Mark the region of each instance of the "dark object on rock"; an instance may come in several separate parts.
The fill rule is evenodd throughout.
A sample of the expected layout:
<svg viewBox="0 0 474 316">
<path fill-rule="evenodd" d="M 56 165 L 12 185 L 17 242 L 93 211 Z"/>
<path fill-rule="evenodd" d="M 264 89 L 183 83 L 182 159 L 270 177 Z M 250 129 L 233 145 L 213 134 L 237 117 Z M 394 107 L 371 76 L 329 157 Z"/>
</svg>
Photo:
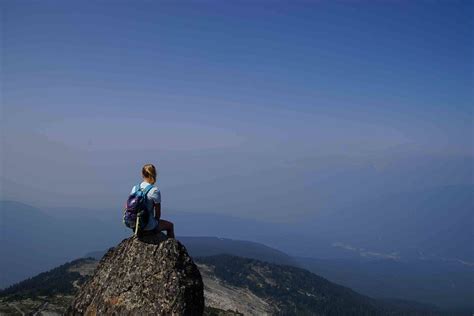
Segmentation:
<svg viewBox="0 0 474 316">
<path fill-rule="evenodd" d="M 101 260 L 91 279 L 82 286 L 65 314 L 69 315 L 202 315 L 204 310 L 204 294 L 202 278 L 198 269 L 181 243 L 174 239 L 167 239 L 163 233 L 138 237 L 134 236 L 124 240 L 116 247 L 109 250 Z"/>
</svg>

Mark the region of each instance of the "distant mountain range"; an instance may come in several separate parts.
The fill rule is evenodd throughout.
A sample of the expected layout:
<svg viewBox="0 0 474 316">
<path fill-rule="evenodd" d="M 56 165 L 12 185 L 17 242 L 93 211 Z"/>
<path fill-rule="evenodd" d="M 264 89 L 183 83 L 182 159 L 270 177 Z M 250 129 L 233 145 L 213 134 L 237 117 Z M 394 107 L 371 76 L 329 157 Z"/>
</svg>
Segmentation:
<svg viewBox="0 0 474 316">
<path fill-rule="evenodd" d="M 11 201 L 0 201 L 0 246 L 0 272 L 0 288 L 52 268 L 62 263 L 80 257 L 85 253 L 97 248 L 104 249 L 114 245 L 118 238 L 127 236 L 127 231 L 113 222 L 106 222 L 96 219 L 78 217 L 73 219 L 65 219 L 52 216 L 41 210 L 25 204 Z"/>
<path fill-rule="evenodd" d="M 472 185 L 434 188 L 430 190 L 392 195 L 354 204 L 353 209 L 346 209 L 322 214 L 303 223 L 268 223 L 224 215 L 184 212 L 171 212 L 164 210 L 164 217 L 175 222 L 178 235 L 184 242 L 193 257 L 226 254 L 252 258 L 267 262 L 303 267 L 334 282 L 342 284 L 372 297 L 389 297 L 412 300 L 448 307 L 474 308 L 474 267 L 470 258 L 472 251 Z M 121 224 L 121 210 L 99 210 L 95 211 L 71 208 L 41 210 L 28 205 L 12 201 L 0 201 L 1 248 L 0 253 L 0 288 L 7 286 L 89 253 L 94 249 L 99 250 L 94 256 L 98 258 L 104 251 L 132 232 Z"/>
<path fill-rule="evenodd" d="M 388 300 L 376 300 L 359 294 L 345 287 L 337 285 L 305 270 L 290 266 L 273 264 L 257 260 L 227 255 L 195 258 L 202 275 L 205 287 L 206 311 L 205 315 L 357 315 L 443 315 L 444 313 L 431 306 L 406 301 Z M 71 301 L 78 288 L 91 276 L 98 262 L 91 257 L 72 261 L 14 285 L 0 292 L 0 313 L 11 314 L 17 313 L 59 315 L 63 313 Z"/>
<path fill-rule="evenodd" d="M 355 202 L 350 206 L 342 209 L 327 211 L 301 224 L 301 231 L 316 230 L 317 234 L 325 238 L 331 235 L 331 245 L 335 248 L 345 251 L 347 256 L 356 257 L 362 256 L 376 258 L 394 258 L 404 260 L 421 260 L 456 261 L 462 264 L 474 266 L 474 230 L 472 226 L 474 219 L 474 185 L 453 185 L 376 197 L 367 200 Z"/>
<path fill-rule="evenodd" d="M 165 207 L 163 211 L 163 217 L 175 222 L 178 236 L 215 236 L 234 239 L 255 241 L 279 249 L 292 256 L 322 258 L 343 258 L 356 259 L 362 257 L 377 259 L 384 258 L 392 258 L 403 261 L 414 260 L 425 260 L 454 261 L 461 264 L 474 265 L 474 231 L 471 226 L 474 219 L 474 185 L 469 184 L 438 186 L 415 191 L 414 190 L 369 197 L 355 200 L 344 207 L 332 208 L 328 206 L 321 207 L 304 217 L 292 215 L 293 211 L 298 208 L 298 200 L 294 200 L 294 206 L 288 208 L 288 222 L 266 222 L 248 218 L 240 218 L 238 214 L 229 214 L 223 210 L 221 214 L 170 210 Z M 44 209 L 40 211 L 57 219 L 61 218 L 70 229 L 74 229 L 71 224 L 81 229 L 88 224 L 90 229 L 103 231 L 114 238 L 126 237 L 128 232 L 121 224 L 121 209 L 109 209 L 91 210 L 72 207 Z M 342 196 L 349 193 L 344 191 L 337 191 Z"/>
</svg>

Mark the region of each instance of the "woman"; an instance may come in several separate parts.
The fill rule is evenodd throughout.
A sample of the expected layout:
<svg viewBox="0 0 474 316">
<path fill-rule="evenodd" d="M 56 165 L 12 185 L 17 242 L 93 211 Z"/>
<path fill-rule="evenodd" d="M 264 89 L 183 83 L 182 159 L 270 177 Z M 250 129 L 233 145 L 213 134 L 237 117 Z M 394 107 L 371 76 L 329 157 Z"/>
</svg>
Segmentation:
<svg viewBox="0 0 474 316">
<path fill-rule="evenodd" d="M 172 222 L 160 219 L 161 215 L 161 195 L 160 191 L 156 185 L 155 186 L 157 176 L 156 167 L 152 164 L 145 164 L 142 169 L 142 174 L 143 182 L 140 183 L 140 188 L 143 189 L 150 185 L 150 184 L 154 186 L 148 191 L 147 196 L 147 209 L 150 210 L 154 209 L 154 213 L 150 211 L 149 218 L 147 225 L 142 229 L 145 231 L 152 231 L 154 230 L 158 232 L 166 231 L 169 238 L 175 238 L 174 231 L 174 226 Z M 132 189 L 131 194 L 136 191 L 138 186 L 134 186 Z"/>
</svg>

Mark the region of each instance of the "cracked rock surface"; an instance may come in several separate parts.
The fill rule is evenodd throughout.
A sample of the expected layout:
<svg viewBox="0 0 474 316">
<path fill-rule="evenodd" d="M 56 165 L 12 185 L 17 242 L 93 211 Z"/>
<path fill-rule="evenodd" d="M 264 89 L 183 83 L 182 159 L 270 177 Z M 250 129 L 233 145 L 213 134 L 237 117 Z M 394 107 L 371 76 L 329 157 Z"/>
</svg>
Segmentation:
<svg viewBox="0 0 474 316">
<path fill-rule="evenodd" d="M 160 233 L 139 238 L 133 237 L 124 240 L 117 246 L 108 250 L 100 262 L 92 277 L 81 288 L 66 312 L 67 315 L 202 315 L 204 308 L 204 294 L 202 278 L 198 269 L 182 244 L 174 239 L 168 239 L 164 234 Z"/>
</svg>

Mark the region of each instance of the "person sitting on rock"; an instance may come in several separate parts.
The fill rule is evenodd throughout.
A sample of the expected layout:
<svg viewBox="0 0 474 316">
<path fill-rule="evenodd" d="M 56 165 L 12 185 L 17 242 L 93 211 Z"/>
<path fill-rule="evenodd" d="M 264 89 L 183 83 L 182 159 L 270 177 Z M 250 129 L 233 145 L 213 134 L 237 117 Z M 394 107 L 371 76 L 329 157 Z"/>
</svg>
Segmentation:
<svg viewBox="0 0 474 316">
<path fill-rule="evenodd" d="M 140 187 L 141 189 L 145 188 L 152 183 L 153 187 L 147 192 L 147 208 L 150 212 L 149 213 L 149 219 L 147 224 L 142 230 L 149 232 L 153 231 L 157 232 L 166 231 L 169 238 L 175 238 L 174 231 L 174 226 L 172 222 L 165 220 L 161 219 L 161 193 L 157 186 L 155 185 L 157 177 L 156 167 L 152 164 L 145 164 L 142 169 L 142 174 L 143 182 L 141 182 Z M 137 186 L 134 186 L 130 194 L 133 194 L 137 188 Z M 150 211 L 154 209 L 154 212 Z"/>
</svg>

